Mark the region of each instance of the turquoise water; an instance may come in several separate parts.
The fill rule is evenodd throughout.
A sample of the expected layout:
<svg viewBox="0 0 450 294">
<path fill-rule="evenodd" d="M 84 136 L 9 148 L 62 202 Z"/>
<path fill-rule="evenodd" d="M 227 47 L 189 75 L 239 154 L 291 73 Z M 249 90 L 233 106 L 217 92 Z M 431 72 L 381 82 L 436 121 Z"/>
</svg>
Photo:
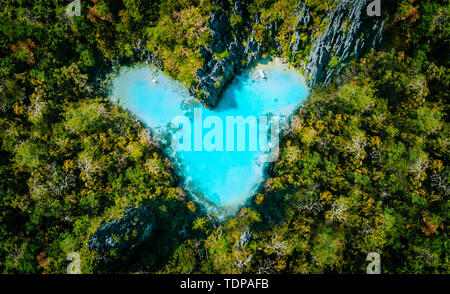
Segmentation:
<svg viewBox="0 0 450 294">
<path fill-rule="evenodd" d="M 265 163 L 268 159 L 269 153 L 262 149 L 262 142 L 257 140 L 255 152 L 251 145 L 255 137 L 251 137 L 251 128 L 247 125 L 245 135 L 234 128 L 234 134 L 229 135 L 232 129 L 226 123 L 227 118 L 241 116 L 245 118 L 254 116 L 256 120 L 265 115 L 270 115 L 269 119 L 274 116 L 280 116 L 282 120 L 280 126 L 283 127 L 283 121 L 299 107 L 309 94 L 309 90 L 305 85 L 304 79 L 297 71 L 288 69 L 287 66 L 274 62 L 268 62 L 257 66 L 236 77 L 232 83 L 228 86 L 216 108 L 211 110 L 205 108 L 191 97 L 185 87 L 154 68 L 146 67 L 124 68 L 113 81 L 111 98 L 134 114 L 156 133 L 162 143 L 166 143 L 165 152 L 172 158 L 183 178 L 183 185 L 197 201 L 204 203 L 207 209 L 228 212 L 233 212 L 248 199 L 263 180 Z M 176 149 L 174 144 L 170 144 L 167 135 L 172 136 L 186 125 L 180 124 L 171 129 L 169 123 L 178 116 L 185 116 L 191 123 L 190 143 L 187 135 L 176 141 L 192 146 L 190 151 Z M 216 127 L 219 132 L 210 142 L 214 144 L 216 150 L 206 149 L 205 135 Z M 263 130 L 271 143 L 276 144 L 276 138 L 271 136 L 269 122 L 265 128 L 258 126 L 257 131 Z M 238 141 L 245 138 L 244 151 L 238 151 Z M 209 128 L 199 123 L 204 123 L 206 119 L 215 121 Z M 234 147 L 234 151 L 227 151 L 227 144 Z M 201 117 L 194 118 L 194 112 L 198 115 L 201 110 Z M 265 75 L 266 79 L 261 79 L 261 72 Z M 230 144 L 232 137 L 235 145 Z M 153 83 L 149 78 L 158 81 Z M 272 127 L 276 129 L 273 122 Z"/>
</svg>

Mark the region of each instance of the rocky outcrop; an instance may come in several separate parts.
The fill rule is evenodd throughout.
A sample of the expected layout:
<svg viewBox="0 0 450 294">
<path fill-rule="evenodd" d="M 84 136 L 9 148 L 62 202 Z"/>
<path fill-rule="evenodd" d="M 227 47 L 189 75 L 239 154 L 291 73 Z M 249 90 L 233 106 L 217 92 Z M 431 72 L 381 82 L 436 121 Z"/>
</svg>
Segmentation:
<svg viewBox="0 0 450 294">
<path fill-rule="evenodd" d="M 207 107 L 212 108 L 217 104 L 219 97 L 227 83 L 245 66 L 253 64 L 256 60 L 260 59 L 262 54 L 261 45 L 256 42 L 253 37 L 246 38 L 242 31 L 234 31 L 232 35 L 233 28 L 231 27 L 228 14 L 222 10 L 212 11 L 207 24 L 211 31 L 213 38 L 212 42 L 206 47 L 201 47 L 199 50 L 204 62 L 203 66 L 196 71 L 196 77 L 199 82 L 196 89 L 190 89 L 191 93 L 197 93 L 202 103 Z M 244 5 L 240 1 L 236 1 L 231 9 L 234 13 L 242 16 L 246 13 Z"/>
<path fill-rule="evenodd" d="M 381 41 L 384 22 L 382 17 L 369 17 L 366 12 L 367 5 L 372 1 L 364 0 L 343 0 L 328 17 L 328 25 L 324 33 L 315 41 L 305 70 L 305 74 L 308 79 L 308 85 L 311 87 L 321 82 L 325 87 L 332 79 L 352 58 L 356 58 L 364 52 L 379 45 Z"/>
<path fill-rule="evenodd" d="M 297 11 L 299 16 L 296 25 L 294 29 L 294 34 L 295 40 L 291 45 L 291 50 L 294 54 L 293 58 L 295 62 L 295 54 L 301 47 L 305 45 L 304 43 L 303 45 L 300 36 L 302 28 L 304 28 L 312 24 L 313 20 L 310 12 L 306 5 L 303 1 L 299 1 L 296 11 Z"/>
<path fill-rule="evenodd" d="M 151 222 L 151 215 L 150 210 L 142 206 L 138 208 L 129 208 L 125 210 L 123 218 L 105 224 L 98 228 L 94 234 L 90 238 L 88 244 L 88 250 L 95 250 L 101 252 L 106 252 L 112 249 L 116 249 L 120 252 L 124 252 L 132 249 L 151 237 L 154 227 Z"/>
<path fill-rule="evenodd" d="M 239 238 L 239 240 L 237 244 L 236 245 L 236 249 L 239 249 L 244 247 L 251 239 L 252 235 L 252 231 L 248 228 L 243 232 L 242 232 Z"/>
<path fill-rule="evenodd" d="M 230 20 L 227 14 L 226 14 L 221 11 L 212 11 L 210 17 L 207 22 L 207 26 L 208 26 L 211 32 L 213 39 L 211 45 L 211 49 L 215 52 L 223 52 L 226 48 L 231 31 L 231 27 Z"/>
<path fill-rule="evenodd" d="M 212 108 L 216 105 L 223 90 L 227 84 L 242 68 L 250 66 L 256 61 L 262 57 L 262 45 L 255 41 L 253 36 L 256 32 L 251 29 L 254 24 L 262 24 L 258 12 L 250 17 L 246 8 L 245 0 L 236 0 L 232 6 L 228 7 L 227 1 L 220 2 L 223 9 L 211 12 L 210 18 L 207 23 L 213 37 L 211 44 L 200 48 L 200 53 L 204 60 L 204 65 L 195 73 L 199 83 L 190 90 L 191 94 L 198 96 L 205 106 Z M 325 31 L 315 40 L 304 72 L 310 87 L 322 83 L 325 87 L 336 74 L 340 72 L 352 58 L 356 58 L 363 53 L 373 47 L 377 47 L 381 41 L 384 22 L 382 17 L 368 17 L 366 11 L 367 5 L 372 1 L 366 0 L 342 0 L 326 19 L 328 25 Z M 306 4 L 300 0 L 295 11 L 299 16 L 293 32 L 295 41 L 290 45 L 294 61 L 297 50 L 306 46 L 300 38 L 302 31 L 313 24 L 313 17 Z M 227 12 L 242 16 L 247 20 L 244 28 L 236 29 L 230 25 L 230 18 Z M 265 27 L 274 41 L 280 24 L 276 21 L 265 23 Z M 274 44 L 264 44 L 272 48 L 277 48 L 281 52 L 278 44 L 275 40 Z"/>
</svg>

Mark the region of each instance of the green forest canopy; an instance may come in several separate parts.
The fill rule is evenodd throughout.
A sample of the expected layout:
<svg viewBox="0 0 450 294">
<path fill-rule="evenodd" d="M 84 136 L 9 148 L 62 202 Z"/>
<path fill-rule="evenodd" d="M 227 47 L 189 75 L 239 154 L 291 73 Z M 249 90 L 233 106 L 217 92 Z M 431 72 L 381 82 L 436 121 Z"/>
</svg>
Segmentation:
<svg viewBox="0 0 450 294">
<path fill-rule="evenodd" d="M 161 151 L 149 131 L 131 115 L 110 102 L 98 82 L 113 65 L 137 62 L 136 56 L 144 50 L 152 52 L 163 64 L 165 72 L 189 86 L 196 82 L 194 73 L 203 63 L 197 49 L 212 40 L 206 24 L 210 11 L 219 7 L 212 1 L 171 1 L 103 0 L 82 1 L 82 16 L 71 18 L 64 14 L 67 1 L 5 1 L 0 15 L 0 139 L 0 272 L 5 273 L 64 273 L 67 265 L 66 257 L 69 252 L 80 252 L 83 272 L 238 273 L 364 273 L 368 251 L 381 253 L 383 273 L 448 273 L 449 154 L 448 93 L 449 86 L 448 57 L 449 38 L 448 1 L 400 1 L 388 18 L 383 49 L 370 52 L 356 61 L 328 87 L 315 89 L 308 102 L 291 120 L 291 126 L 282 143 L 280 159 L 273 165 L 261 191 L 235 216 L 221 223 L 203 212 L 178 185 L 172 164 Z M 155 244 L 142 244 L 144 250 L 132 256 L 123 256 L 116 252 L 107 253 L 121 265 L 112 269 L 99 262 L 101 253 L 87 250 L 87 239 L 101 224 L 121 217 L 126 206 L 150 206 L 159 225 Z M 277 36 L 282 52 L 266 46 L 266 53 L 279 55 L 294 61 L 290 48 L 296 1 L 255 1 L 249 2 L 248 11 L 260 13 L 263 20 L 284 19 Z M 296 66 L 307 57 L 312 41 L 324 28 L 323 18 L 332 8 L 333 1 L 306 0 L 313 14 L 313 23 L 302 38 L 309 41 L 297 53 Z M 255 26 L 256 39 L 263 42 L 267 39 L 261 26 Z M 245 244 L 240 242 L 243 236 L 251 236 Z M 231 23 L 238 26 L 241 20 L 235 18 Z"/>
</svg>

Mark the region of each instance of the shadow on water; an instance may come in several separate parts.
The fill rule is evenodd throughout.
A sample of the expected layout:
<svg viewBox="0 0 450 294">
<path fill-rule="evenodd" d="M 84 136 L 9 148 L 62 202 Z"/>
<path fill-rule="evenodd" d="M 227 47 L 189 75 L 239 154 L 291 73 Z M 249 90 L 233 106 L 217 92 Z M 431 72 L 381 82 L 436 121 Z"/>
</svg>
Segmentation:
<svg viewBox="0 0 450 294">
<path fill-rule="evenodd" d="M 232 109 L 236 109 L 238 106 L 237 102 L 236 101 L 236 95 L 231 95 L 226 98 L 228 99 L 221 99 L 219 103 L 215 109 L 215 111 L 220 112 Z"/>
<path fill-rule="evenodd" d="M 213 111 L 219 112 L 228 111 L 228 110 L 237 109 L 238 105 L 237 101 L 239 98 L 237 93 L 241 93 L 244 87 L 245 80 L 252 80 L 252 83 L 255 83 L 257 79 L 254 69 L 257 65 L 266 65 L 273 60 L 269 56 L 268 58 L 262 59 L 257 62 L 251 67 L 241 72 L 237 73 L 235 78 L 226 86 L 220 97 L 219 102 Z"/>
</svg>

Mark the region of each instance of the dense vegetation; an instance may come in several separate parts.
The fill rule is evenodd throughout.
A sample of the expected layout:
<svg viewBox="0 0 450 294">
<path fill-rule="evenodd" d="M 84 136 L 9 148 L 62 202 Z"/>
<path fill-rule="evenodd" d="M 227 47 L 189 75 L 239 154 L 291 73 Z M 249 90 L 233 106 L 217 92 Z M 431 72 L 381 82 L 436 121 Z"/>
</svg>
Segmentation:
<svg viewBox="0 0 450 294">
<path fill-rule="evenodd" d="M 149 200 L 161 224 L 159 228 L 163 233 L 157 238 L 162 243 L 152 260 L 158 261 L 159 256 L 164 255 L 164 247 L 176 246 L 176 241 L 169 231 L 177 220 L 183 221 L 193 213 L 186 206 L 185 194 L 177 185 L 178 181 L 173 173 L 171 163 L 160 151 L 149 131 L 130 115 L 111 103 L 103 95 L 96 78 L 120 60 L 126 62 L 139 53 L 146 29 L 151 30 L 159 19 L 176 12 L 188 15 L 192 4 L 167 1 L 160 6 L 156 3 L 139 1 L 82 1 L 82 17 L 69 18 L 65 13 L 66 1 L 6 1 L 0 16 L 1 37 L 0 126 L 1 131 L 0 172 L 0 271 L 9 273 L 24 272 L 64 272 L 67 265 L 66 257 L 69 252 L 76 251 L 82 255 L 82 272 L 94 271 L 96 255 L 85 248 L 88 238 L 100 224 L 121 216 L 125 208 Z M 166 37 L 179 42 L 189 40 L 166 32 Z M 196 43 L 192 41 L 191 47 L 186 46 L 184 50 L 192 53 Z M 163 218 L 171 218 L 164 223 Z M 183 17 L 177 23 L 183 23 Z"/>
<path fill-rule="evenodd" d="M 255 196 L 250 207 L 243 208 L 237 216 L 221 224 L 197 218 L 193 228 L 204 233 L 206 237 L 187 241 L 185 246 L 180 248 L 166 268 L 166 272 L 175 272 L 282 273 L 321 273 L 328 272 L 365 273 L 365 258 L 369 252 L 375 251 L 381 253 L 383 273 L 448 273 L 448 198 L 450 191 L 448 101 L 449 78 L 448 65 L 448 7 L 425 1 L 414 3 L 403 1 L 393 16 L 386 32 L 388 41 L 383 51 L 369 53 L 351 66 L 333 85 L 313 92 L 308 103 L 291 120 L 291 126 L 283 141 L 280 160 L 274 164 L 261 192 Z M 202 248 L 201 253 L 195 254 L 197 248 Z"/>
<path fill-rule="evenodd" d="M 66 1 L 12 1 L 4 1 L 0 17 L 0 271 L 6 273 L 65 273 L 67 252 L 77 251 L 82 255 L 82 272 L 118 271 L 236 273 L 313 273 L 330 272 L 361 273 L 365 271 L 367 253 L 373 251 L 381 253 L 383 273 L 448 273 L 448 198 L 450 191 L 448 101 L 449 77 L 448 51 L 449 43 L 448 1 L 400 1 L 387 20 L 383 50 L 370 52 L 355 62 L 328 87 L 315 89 L 308 102 L 293 118 L 282 143 L 280 159 L 270 167 L 269 176 L 258 194 L 235 216 L 221 223 L 202 212 L 179 187 L 170 162 L 160 150 L 150 132 L 126 112 L 109 102 L 98 82 L 114 65 L 138 61 L 143 51 L 150 51 L 168 74 L 189 86 L 195 82 L 195 71 L 203 63 L 197 49 L 210 41 L 209 31 L 205 26 L 210 10 L 218 7 L 211 1 L 171 1 L 103 0 L 82 1 L 82 16 L 71 18 L 64 14 Z M 138 255 L 118 256 L 121 265 L 112 269 L 99 264 L 100 253 L 86 249 L 88 238 L 102 223 L 121 217 L 126 206 L 150 206 L 159 225 L 154 244 L 144 244 Z M 305 1 L 313 13 L 314 22 L 302 36 L 306 45 L 294 56 L 290 53 L 296 1 L 260 1 L 249 2 L 249 10 L 260 13 L 262 20 L 283 19 L 277 36 L 266 36 L 262 26 L 253 28 L 257 38 L 264 43 L 266 53 L 280 55 L 301 67 L 310 49 L 310 41 L 324 30 L 322 19 L 333 7 L 333 1 Z M 281 51 L 271 47 L 274 39 L 281 45 Z M 232 25 L 239 26 L 242 20 L 232 18 Z"/>
</svg>

